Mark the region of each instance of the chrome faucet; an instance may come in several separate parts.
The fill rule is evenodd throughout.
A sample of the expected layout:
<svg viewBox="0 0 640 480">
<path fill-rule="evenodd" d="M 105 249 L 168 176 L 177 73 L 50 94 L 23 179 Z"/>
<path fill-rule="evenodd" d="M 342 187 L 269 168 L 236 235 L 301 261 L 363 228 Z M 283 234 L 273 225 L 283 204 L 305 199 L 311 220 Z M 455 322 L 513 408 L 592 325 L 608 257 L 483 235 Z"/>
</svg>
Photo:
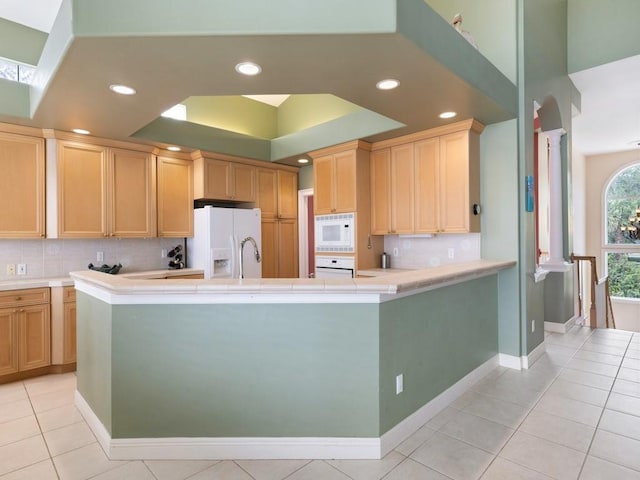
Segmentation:
<svg viewBox="0 0 640 480">
<path fill-rule="evenodd" d="M 254 255 L 257 262 L 259 263 L 261 262 L 261 258 L 256 241 L 253 237 L 250 236 L 245 238 L 240 242 L 239 251 L 239 278 L 243 280 L 244 276 L 243 251 L 245 243 L 250 242 L 253 244 L 254 250 Z"/>
</svg>

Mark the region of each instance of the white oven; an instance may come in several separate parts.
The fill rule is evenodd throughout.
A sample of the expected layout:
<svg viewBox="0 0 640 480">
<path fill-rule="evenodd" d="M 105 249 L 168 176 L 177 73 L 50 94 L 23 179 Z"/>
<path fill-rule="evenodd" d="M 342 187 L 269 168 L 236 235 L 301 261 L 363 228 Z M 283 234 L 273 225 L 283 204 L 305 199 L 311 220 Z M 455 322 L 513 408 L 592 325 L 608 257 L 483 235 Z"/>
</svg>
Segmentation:
<svg viewBox="0 0 640 480">
<path fill-rule="evenodd" d="M 355 257 L 336 257 L 316 256 L 315 275 L 316 278 L 354 278 L 355 268 Z"/>
<path fill-rule="evenodd" d="M 321 215 L 315 215 L 315 252 L 343 252 L 350 253 L 355 252 L 355 213 L 345 213 L 343 214 Z"/>
</svg>

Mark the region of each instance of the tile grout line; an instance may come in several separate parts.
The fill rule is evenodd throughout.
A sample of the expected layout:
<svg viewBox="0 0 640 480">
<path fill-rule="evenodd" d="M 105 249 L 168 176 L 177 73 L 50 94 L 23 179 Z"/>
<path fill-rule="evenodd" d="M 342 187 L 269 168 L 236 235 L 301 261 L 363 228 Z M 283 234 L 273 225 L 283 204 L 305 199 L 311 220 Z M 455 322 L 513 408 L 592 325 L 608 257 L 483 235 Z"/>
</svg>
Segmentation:
<svg viewBox="0 0 640 480">
<path fill-rule="evenodd" d="M 545 394 L 551 387 L 558 378 L 562 371 L 566 368 L 566 363 L 560 367 L 558 372 L 550 383 L 542 392 L 536 401 L 529 409 L 525 416 L 517 426 L 514 431 L 500 449 L 493 459 L 480 475 L 479 479 L 484 475 L 499 456 L 509 442 L 517 432 L 519 432 L 521 427 L 526 420 Z M 575 355 L 589 338 L 593 335 L 593 330 L 577 348 L 569 360 L 573 359 Z M 546 474 L 524 465 L 522 465 L 512 460 L 506 459 L 522 467 L 548 477 Z M 536 364 L 539 359 L 533 363 L 532 367 Z M 546 341 L 546 337 L 543 341 Z M 580 471 L 581 473 L 582 467 Z"/>
<path fill-rule="evenodd" d="M 599 417 L 595 428 L 594 433 L 589 443 L 585 457 L 583 461 L 577 477 L 579 479 L 582 474 L 596 435 L 597 435 L 600 423 L 604 414 L 616 381 L 621 368 L 634 335 L 633 333 L 628 341 L 623 355 L 620 363 L 616 372 L 616 376 L 614 377 L 614 381 L 607 395 L 607 398 L 604 405 Z M 602 460 L 609 461 L 609 460 L 602 459 Z"/>
</svg>

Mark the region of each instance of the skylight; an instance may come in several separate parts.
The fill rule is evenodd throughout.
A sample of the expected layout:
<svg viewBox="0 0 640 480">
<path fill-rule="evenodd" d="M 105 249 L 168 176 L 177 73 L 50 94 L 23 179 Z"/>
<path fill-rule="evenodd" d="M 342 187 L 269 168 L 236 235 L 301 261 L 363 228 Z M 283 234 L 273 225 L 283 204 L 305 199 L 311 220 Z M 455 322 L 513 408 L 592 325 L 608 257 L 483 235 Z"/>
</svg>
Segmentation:
<svg viewBox="0 0 640 480">
<path fill-rule="evenodd" d="M 177 104 L 169 109 L 162 113 L 161 116 L 169 118 L 172 118 L 177 120 L 186 121 L 187 115 L 186 106 L 183 104 Z"/>
</svg>

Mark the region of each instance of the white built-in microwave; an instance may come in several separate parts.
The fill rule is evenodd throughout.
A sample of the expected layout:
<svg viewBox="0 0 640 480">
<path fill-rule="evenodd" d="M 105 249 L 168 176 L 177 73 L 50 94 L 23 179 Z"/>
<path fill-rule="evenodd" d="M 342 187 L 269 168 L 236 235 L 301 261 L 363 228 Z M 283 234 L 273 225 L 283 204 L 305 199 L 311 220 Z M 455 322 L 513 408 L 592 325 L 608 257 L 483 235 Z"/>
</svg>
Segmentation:
<svg viewBox="0 0 640 480">
<path fill-rule="evenodd" d="M 344 213 L 342 214 L 320 215 L 315 215 L 315 252 L 355 252 L 355 213 Z"/>
</svg>

